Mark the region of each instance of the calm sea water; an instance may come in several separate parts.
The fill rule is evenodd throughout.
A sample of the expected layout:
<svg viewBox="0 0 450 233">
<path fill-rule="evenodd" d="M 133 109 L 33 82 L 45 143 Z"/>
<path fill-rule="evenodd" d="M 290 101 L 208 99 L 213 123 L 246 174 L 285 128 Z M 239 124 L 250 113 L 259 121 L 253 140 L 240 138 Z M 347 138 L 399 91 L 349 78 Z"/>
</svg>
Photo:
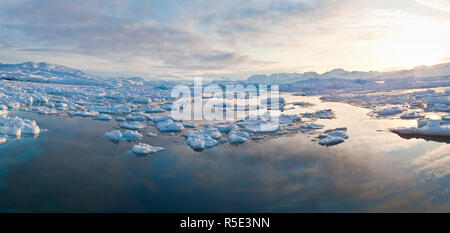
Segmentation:
<svg viewBox="0 0 450 233">
<path fill-rule="evenodd" d="M 391 127 L 415 125 L 415 120 L 371 119 L 366 115 L 370 110 L 341 103 L 321 103 L 318 97 L 298 97 L 287 95 L 287 101 L 309 101 L 318 105 L 308 109 L 290 110 L 286 113 L 296 113 L 331 107 L 336 113 L 337 119 L 317 121 L 329 128 L 348 127 L 349 139 L 337 146 L 325 147 L 319 145 L 313 135 L 299 133 L 241 145 L 230 145 L 226 143 L 202 152 L 195 152 L 185 145 L 183 136 L 162 134 L 157 137 L 143 137 L 142 141 L 151 145 L 166 147 L 165 151 L 145 156 L 138 157 L 129 152 L 136 142 L 122 142 L 115 144 L 103 137 L 104 133 L 119 127 L 116 121 L 105 122 L 76 117 L 64 118 L 21 112 L 15 114 L 36 120 L 41 129 L 49 129 L 36 137 L 8 138 L 8 142 L 0 146 L 0 212 L 328 212 L 429 211 L 448 212 L 450 208 L 450 175 L 450 144 L 420 139 L 405 139 L 386 130 Z M 146 132 L 157 132 L 153 126 L 148 126 Z"/>
</svg>

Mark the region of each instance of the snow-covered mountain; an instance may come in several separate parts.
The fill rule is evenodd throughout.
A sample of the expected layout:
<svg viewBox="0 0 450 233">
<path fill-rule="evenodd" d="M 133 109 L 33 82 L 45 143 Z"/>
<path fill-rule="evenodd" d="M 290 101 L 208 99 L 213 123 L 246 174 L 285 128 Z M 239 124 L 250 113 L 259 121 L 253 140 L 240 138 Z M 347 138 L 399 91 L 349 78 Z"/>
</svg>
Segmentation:
<svg viewBox="0 0 450 233">
<path fill-rule="evenodd" d="M 277 73 L 269 75 L 251 75 L 245 82 L 260 84 L 285 84 L 312 79 L 351 79 L 374 80 L 381 79 L 379 80 L 399 78 L 421 78 L 443 76 L 450 76 L 450 63 L 441 64 L 430 66 L 419 66 L 409 70 L 404 70 L 387 72 L 371 71 L 367 72 L 359 71 L 348 71 L 339 68 L 320 74 L 315 72 L 295 73 Z"/>
<path fill-rule="evenodd" d="M 102 83 L 101 78 L 89 75 L 79 70 L 74 69 L 59 65 L 51 64 L 43 62 L 38 63 L 28 62 L 18 64 L 4 64 L 0 63 L 0 79 L 4 79 L 20 81 L 41 82 L 49 83 L 68 84 L 98 85 Z"/>
</svg>

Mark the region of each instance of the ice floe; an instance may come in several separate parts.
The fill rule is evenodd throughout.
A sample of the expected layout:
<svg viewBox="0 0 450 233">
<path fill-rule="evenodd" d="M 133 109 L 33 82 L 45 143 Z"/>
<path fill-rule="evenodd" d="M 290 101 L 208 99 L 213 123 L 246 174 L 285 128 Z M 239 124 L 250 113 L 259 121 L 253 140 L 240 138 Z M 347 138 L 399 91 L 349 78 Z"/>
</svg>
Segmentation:
<svg viewBox="0 0 450 233">
<path fill-rule="evenodd" d="M 112 119 L 113 118 L 109 115 L 103 114 L 99 114 L 97 115 L 92 119 L 99 120 L 108 121 Z"/>
<path fill-rule="evenodd" d="M 228 133 L 228 142 L 234 144 L 240 143 L 244 143 L 248 141 L 249 135 L 247 132 L 244 132 L 232 131 Z"/>
<path fill-rule="evenodd" d="M 337 128 L 339 129 L 329 130 L 325 131 L 324 133 L 319 135 L 319 139 L 320 137 L 321 139 L 319 142 L 320 145 L 330 146 L 338 144 L 344 142 L 344 139 L 348 139 L 348 136 L 346 132 L 346 128 Z"/>
<path fill-rule="evenodd" d="M 179 122 L 173 122 L 172 120 L 168 120 L 156 124 L 156 128 L 161 132 L 174 132 L 183 130 L 184 128 L 183 124 Z"/>
<path fill-rule="evenodd" d="M 136 130 L 145 128 L 145 125 L 143 125 L 137 122 L 128 122 L 120 124 L 120 127 L 127 129 Z"/>
<path fill-rule="evenodd" d="M 133 146 L 132 151 L 137 154 L 148 154 L 157 152 L 165 150 L 166 149 L 162 147 L 158 147 L 152 146 L 144 143 L 140 143 L 138 144 Z"/>
<path fill-rule="evenodd" d="M 439 136 L 450 137 L 450 124 L 445 124 L 447 123 L 439 120 L 418 120 L 417 124 L 418 126 L 419 127 L 403 128 L 391 129 L 391 131 L 400 134 L 409 134 L 420 135 L 435 136 Z"/>
</svg>

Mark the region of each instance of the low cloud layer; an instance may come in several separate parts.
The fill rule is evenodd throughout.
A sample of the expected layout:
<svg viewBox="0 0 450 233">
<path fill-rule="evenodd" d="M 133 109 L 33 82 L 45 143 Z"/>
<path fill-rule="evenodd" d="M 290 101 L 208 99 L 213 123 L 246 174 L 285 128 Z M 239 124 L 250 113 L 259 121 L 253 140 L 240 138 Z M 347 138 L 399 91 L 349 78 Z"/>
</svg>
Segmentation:
<svg viewBox="0 0 450 233">
<path fill-rule="evenodd" d="M 381 7 L 390 1 L 381 1 L 374 3 L 346 0 L 342 1 L 330 0 L 236 1 L 208 1 L 204 0 L 192 1 L 148 1 L 88 0 L 83 2 L 60 0 L 23 0 L 19 1 L 1 1 L 0 6 L 1 23 L 0 32 L 0 62 L 8 62 L 32 60 L 59 63 L 76 68 L 124 74 L 139 74 L 149 77 L 159 75 L 187 75 L 244 73 L 268 70 L 295 71 L 304 67 L 319 71 L 333 68 L 345 64 L 349 68 L 358 68 L 367 69 L 385 64 L 361 58 L 364 54 L 371 56 L 371 42 L 384 37 L 401 26 L 396 24 L 405 18 L 424 18 L 437 21 L 449 18 L 440 10 L 443 15 L 416 15 L 414 9 L 404 10 L 397 6 Z M 404 2 L 413 3 L 421 8 L 422 0 Z M 432 1 L 437 3 L 429 6 L 446 6 L 438 3 L 445 1 Z"/>
</svg>

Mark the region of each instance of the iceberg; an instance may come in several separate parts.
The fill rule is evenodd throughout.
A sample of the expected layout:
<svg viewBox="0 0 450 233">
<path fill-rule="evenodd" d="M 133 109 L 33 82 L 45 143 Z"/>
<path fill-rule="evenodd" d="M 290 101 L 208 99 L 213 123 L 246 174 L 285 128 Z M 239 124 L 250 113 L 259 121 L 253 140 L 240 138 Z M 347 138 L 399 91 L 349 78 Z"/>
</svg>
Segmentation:
<svg viewBox="0 0 450 233">
<path fill-rule="evenodd" d="M 92 119 L 99 120 L 108 121 L 112 119 L 113 118 L 109 115 L 103 114 L 99 114 L 97 115 Z"/>
<path fill-rule="evenodd" d="M 231 123 L 220 123 L 216 124 L 210 124 L 209 127 L 216 128 L 219 132 L 223 133 L 227 133 L 231 131 L 231 130 L 235 128 L 235 125 Z"/>
<path fill-rule="evenodd" d="M 94 117 L 100 113 L 93 111 L 76 111 L 74 112 L 68 112 L 69 115 L 73 116 L 90 117 Z"/>
<path fill-rule="evenodd" d="M 149 137 L 154 137 L 158 135 L 155 133 L 150 132 L 145 135 Z"/>
<path fill-rule="evenodd" d="M 183 124 L 178 122 L 173 122 L 172 120 L 168 120 L 168 121 L 161 122 L 157 124 L 156 123 L 156 127 L 159 131 L 164 132 L 171 132 L 180 131 L 184 129 Z"/>
<path fill-rule="evenodd" d="M 339 144 L 340 143 L 344 142 L 344 139 L 348 139 L 348 136 L 346 132 L 346 128 L 339 128 L 332 130 L 328 130 L 324 132 L 324 134 L 319 135 L 319 139 L 320 137 L 321 139 L 319 142 L 320 145 L 330 146 Z"/>
<path fill-rule="evenodd" d="M 182 134 L 186 137 L 191 137 L 197 135 L 203 135 L 211 137 L 213 139 L 218 139 L 222 137 L 222 136 L 219 130 L 215 128 L 209 127 L 205 128 L 207 129 L 199 130 L 188 130 Z"/>
<path fill-rule="evenodd" d="M 403 114 L 399 117 L 402 119 L 413 119 L 424 118 L 424 116 L 419 114 L 415 112 L 408 112 Z"/>
<path fill-rule="evenodd" d="M 247 132 L 244 132 L 232 131 L 228 133 L 228 142 L 234 144 L 240 143 L 244 143 L 248 141 L 249 135 Z"/>
<path fill-rule="evenodd" d="M 144 143 L 140 143 L 138 144 L 133 146 L 132 151 L 137 154 L 146 154 L 153 153 L 165 150 L 165 148 L 161 147 L 155 147 Z"/>
<path fill-rule="evenodd" d="M 186 141 L 187 145 L 191 147 L 192 149 L 197 150 L 202 150 L 207 148 L 211 148 L 217 145 L 218 142 L 210 137 L 211 136 L 199 134 L 194 134 L 196 135 L 189 136 Z"/>
<path fill-rule="evenodd" d="M 104 136 L 106 138 L 113 141 L 120 141 L 122 137 L 122 133 L 118 130 L 113 130 L 113 131 L 105 133 Z"/>
<path fill-rule="evenodd" d="M 4 137 L 0 137 L 0 144 L 2 144 L 6 142 L 6 138 Z"/>
<path fill-rule="evenodd" d="M 135 140 L 143 136 L 141 135 L 143 134 L 138 133 L 140 132 L 129 130 L 125 131 L 122 135 L 122 139 L 129 140 Z"/>
<path fill-rule="evenodd" d="M 183 122 L 183 126 L 186 128 L 195 128 L 199 126 L 200 125 L 194 122 Z"/>
<path fill-rule="evenodd" d="M 120 127 L 127 129 L 136 130 L 145 128 L 145 125 L 140 124 L 136 122 L 126 122 L 128 123 L 124 123 L 120 124 Z"/>
<path fill-rule="evenodd" d="M 445 123 L 444 121 L 436 120 L 424 120 L 422 121 L 418 120 L 417 123 L 418 127 L 404 128 L 391 129 L 392 132 L 399 134 L 414 134 L 418 135 L 435 136 L 439 136 L 450 137 L 450 125 Z"/>
<path fill-rule="evenodd" d="M 399 114 L 403 112 L 403 110 L 398 107 L 392 107 L 388 108 L 382 109 L 376 112 L 378 115 L 379 116 L 388 116 L 395 115 Z"/>
</svg>

